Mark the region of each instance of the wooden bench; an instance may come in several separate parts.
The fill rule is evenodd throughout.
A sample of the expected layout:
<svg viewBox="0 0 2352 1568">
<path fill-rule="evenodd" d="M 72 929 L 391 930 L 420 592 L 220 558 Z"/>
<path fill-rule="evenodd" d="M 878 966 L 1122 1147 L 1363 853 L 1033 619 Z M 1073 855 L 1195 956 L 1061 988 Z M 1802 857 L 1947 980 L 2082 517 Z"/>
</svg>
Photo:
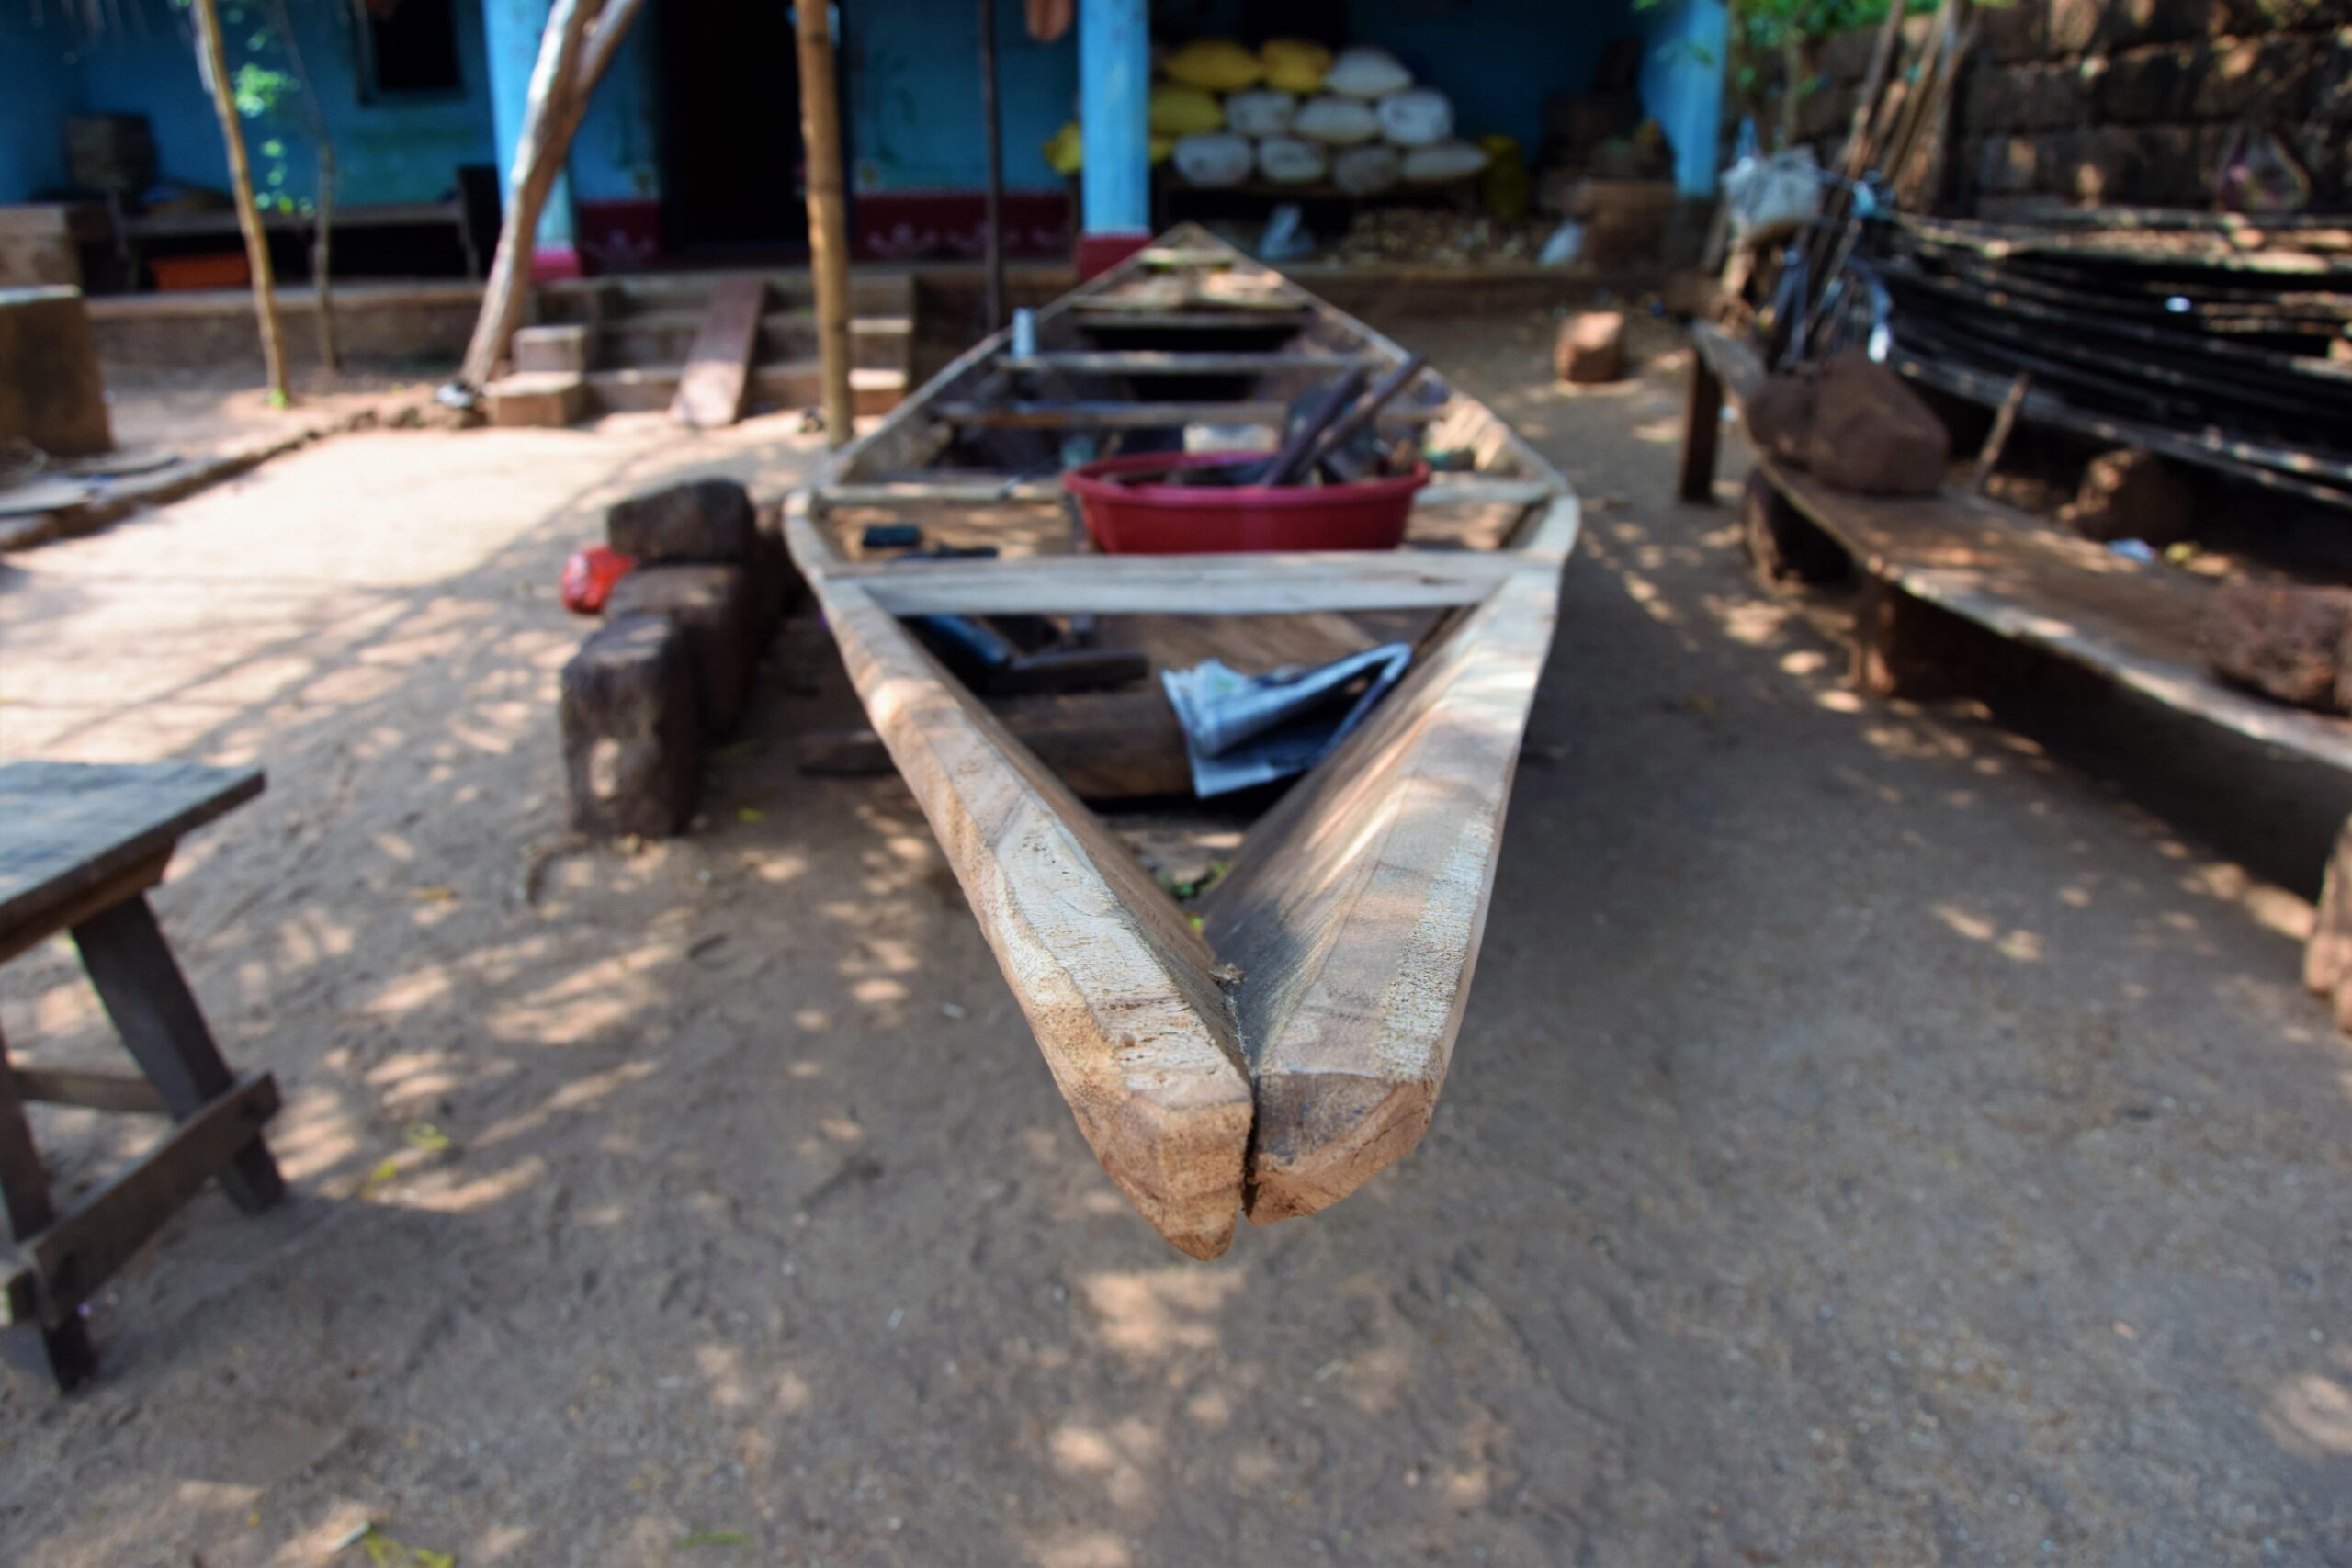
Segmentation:
<svg viewBox="0 0 2352 1568">
<path fill-rule="evenodd" d="M 2223 683 L 2195 651 L 2195 626 L 2210 583 L 2174 569 L 2129 558 L 1979 495 L 1947 492 L 1914 500 L 1845 493 L 1767 454 L 1757 453 L 1754 470 L 1766 494 L 1750 496 L 1749 507 L 1784 505 L 1841 548 L 1862 576 L 1864 597 L 1850 649 L 1856 684 L 1875 694 L 1928 698 L 1957 694 L 1983 672 L 1982 638 L 1952 636 L 1963 624 L 2008 644 L 2067 660 L 2179 713 L 2352 776 L 2352 720 L 2295 707 Z M 1696 326 L 1679 491 L 1686 500 L 1711 499 L 1722 409 L 1744 401 L 1765 375 L 1753 349 L 1717 327 Z M 2338 1022 L 2352 1030 L 2352 821 L 2333 853 L 2306 958 L 2306 982 L 2335 1000 Z M 1766 520 L 1749 516 L 1750 538 Z"/>
<path fill-rule="evenodd" d="M 0 963 L 62 931 L 70 931 L 102 1003 L 143 1076 L 12 1066 L 0 1040 L 0 1193 L 19 1258 L 0 1264 L 0 1323 L 34 1328 L 60 1390 L 74 1389 L 95 1371 L 95 1356 L 78 1309 L 207 1182 L 217 1178 L 239 1208 L 257 1213 L 283 1196 L 283 1181 L 260 1131 L 280 1102 L 270 1074 L 233 1075 L 221 1056 L 144 896 L 161 879 L 180 837 L 260 794 L 263 773 L 183 763 L 102 765 L 34 761 L 0 764 Z M 177 1125 L 152 1149 L 60 1213 L 24 1107 L 28 1100 L 171 1118 Z"/>
</svg>

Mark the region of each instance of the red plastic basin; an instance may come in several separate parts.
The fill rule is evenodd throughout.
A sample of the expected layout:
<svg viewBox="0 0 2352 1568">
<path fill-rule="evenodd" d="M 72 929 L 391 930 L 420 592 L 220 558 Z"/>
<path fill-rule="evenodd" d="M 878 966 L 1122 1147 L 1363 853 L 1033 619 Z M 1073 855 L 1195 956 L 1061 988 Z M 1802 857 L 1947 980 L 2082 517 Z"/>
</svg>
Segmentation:
<svg viewBox="0 0 2352 1568">
<path fill-rule="evenodd" d="M 1083 518 L 1098 547 L 1106 553 L 1182 554 L 1264 551 L 1395 549 L 1403 540 L 1415 492 L 1430 478 L 1425 464 L 1406 474 L 1343 485 L 1278 487 L 1220 487 L 1120 482 L 1120 475 L 1263 458 L 1266 453 L 1227 453 L 1142 454 L 1104 459 L 1068 470 L 1063 483 L 1079 499 Z"/>
</svg>

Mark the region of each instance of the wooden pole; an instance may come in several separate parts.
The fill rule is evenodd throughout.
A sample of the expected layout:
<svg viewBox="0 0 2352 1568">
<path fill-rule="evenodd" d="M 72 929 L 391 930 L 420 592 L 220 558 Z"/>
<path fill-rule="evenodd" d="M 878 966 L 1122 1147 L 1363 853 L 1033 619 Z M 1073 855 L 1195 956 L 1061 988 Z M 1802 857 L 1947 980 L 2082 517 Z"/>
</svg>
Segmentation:
<svg viewBox="0 0 2352 1568">
<path fill-rule="evenodd" d="M 220 19 L 214 0 L 192 0 L 202 67 L 222 132 L 230 166 L 231 184 L 248 258 L 264 357 L 273 401 L 282 407 L 292 400 L 274 288 L 274 281 L 266 234 L 252 186 L 250 166 L 229 76 Z"/>
<path fill-rule="evenodd" d="M 829 445 L 838 447 L 853 438 L 854 412 L 850 379 L 849 281 L 842 154 L 832 44 L 827 0 L 798 0 L 797 13 L 808 212 L 825 419 Z"/>
<path fill-rule="evenodd" d="M 521 317 L 526 296 L 537 232 L 548 196 L 560 172 L 577 116 L 568 112 L 576 93 L 575 73 L 588 25 L 596 9 L 593 0 L 554 0 L 526 96 L 525 117 L 510 169 L 508 195 L 497 249 L 485 284 L 483 304 L 459 372 L 459 380 L 478 388 L 491 380 Z"/>
<path fill-rule="evenodd" d="M 1006 317 L 1004 265 L 1005 251 L 1002 223 L 1003 199 L 1003 172 L 994 0 L 979 0 L 979 58 L 981 72 L 981 105 L 984 122 L 986 164 L 987 287 L 987 329 L 991 334 L 1004 327 Z"/>
</svg>

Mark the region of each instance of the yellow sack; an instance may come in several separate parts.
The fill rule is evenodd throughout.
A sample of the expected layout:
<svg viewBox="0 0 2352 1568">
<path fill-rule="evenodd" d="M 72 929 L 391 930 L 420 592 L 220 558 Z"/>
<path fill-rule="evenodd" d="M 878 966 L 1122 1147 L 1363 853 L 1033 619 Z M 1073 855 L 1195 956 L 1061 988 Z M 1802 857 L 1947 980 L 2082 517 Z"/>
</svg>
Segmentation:
<svg viewBox="0 0 2352 1568">
<path fill-rule="evenodd" d="M 1262 44 L 1259 55 L 1267 85 L 1299 94 L 1318 93 L 1334 59 L 1331 52 L 1323 46 L 1305 40 L 1274 38 Z"/>
<path fill-rule="evenodd" d="M 1080 129 L 1077 121 L 1073 120 L 1067 123 L 1042 145 L 1042 152 L 1046 162 L 1057 173 L 1068 176 L 1079 173 L 1083 164 Z"/>
<path fill-rule="evenodd" d="M 1163 83 L 1152 86 L 1148 107 L 1148 125 L 1150 131 L 1176 137 L 1217 130 L 1225 125 L 1222 107 L 1210 93 L 1197 86 Z"/>
<path fill-rule="evenodd" d="M 1234 91 L 1258 83 L 1264 71 L 1259 57 L 1239 43 L 1225 39 L 1204 39 L 1186 43 L 1163 59 L 1162 73 L 1179 84 L 1216 92 Z"/>
</svg>

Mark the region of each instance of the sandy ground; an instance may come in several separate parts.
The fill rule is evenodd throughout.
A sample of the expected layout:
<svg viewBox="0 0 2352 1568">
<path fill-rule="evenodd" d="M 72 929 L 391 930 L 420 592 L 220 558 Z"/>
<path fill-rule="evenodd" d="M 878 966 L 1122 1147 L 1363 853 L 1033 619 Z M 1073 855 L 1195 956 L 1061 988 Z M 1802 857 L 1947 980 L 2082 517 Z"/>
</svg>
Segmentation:
<svg viewBox="0 0 2352 1568">
<path fill-rule="evenodd" d="M 2294 984 L 2313 834 L 2346 801 L 2243 758 L 2199 771 L 2198 738 L 2062 701 L 1997 728 L 1974 709 L 1866 706 L 1843 687 L 1835 644 L 1746 580 L 1724 512 L 1668 504 L 1679 399 L 1670 360 L 1625 387 L 1570 395 L 1543 383 L 1544 319 L 1400 324 L 1562 460 L 1594 502 L 1518 786 L 1484 959 L 1439 1120 L 1419 1154 L 1317 1220 L 1246 1233 L 1218 1263 L 1187 1263 L 1134 1218 L 1090 1159 L 901 785 L 797 778 L 771 702 L 716 767 L 707 832 L 640 852 L 564 848 L 550 694 L 578 626 L 554 602 L 555 568 L 605 499 L 665 474 L 717 468 L 779 487 L 811 454 L 783 421 L 695 439 L 643 420 L 607 431 L 341 437 L 159 514 L 0 564 L 0 751 L 100 759 L 170 755 L 267 761 L 270 794 L 189 845 L 158 903 L 229 1054 L 288 1090 L 274 1140 L 299 1195 L 256 1221 L 208 1196 L 107 1292 L 94 1319 L 106 1376 L 68 1402 L 20 1373 L 0 1382 L 0 1561 L 47 1565 L 315 1564 L 356 1522 L 479 1564 L 1973 1563 L 2352 1563 L 2352 1052 Z M 95 1063 L 112 1050 L 67 955 L 45 950 L 0 975 L 0 1023 L 28 1057 Z M 86 1183 L 127 1147 L 121 1126 L 79 1112 L 42 1119 L 64 1176 Z M 2145 808 L 2166 791 L 2197 838 Z"/>
</svg>

